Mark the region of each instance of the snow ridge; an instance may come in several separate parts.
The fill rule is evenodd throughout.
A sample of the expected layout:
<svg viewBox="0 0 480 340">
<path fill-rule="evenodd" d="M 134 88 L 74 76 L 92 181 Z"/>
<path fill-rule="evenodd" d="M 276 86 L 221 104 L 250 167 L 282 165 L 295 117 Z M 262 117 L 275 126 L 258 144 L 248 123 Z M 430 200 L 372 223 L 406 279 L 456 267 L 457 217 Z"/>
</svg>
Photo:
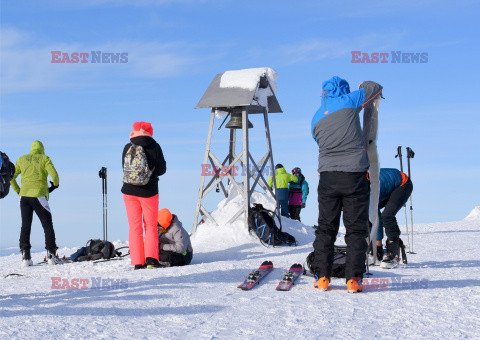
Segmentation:
<svg viewBox="0 0 480 340">
<path fill-rule="evenodd" d="M 465 216 L 465 220 L 480 220 L 480 206 L 476 206 L 469 214 L 466 218 Z"/>
</svg>

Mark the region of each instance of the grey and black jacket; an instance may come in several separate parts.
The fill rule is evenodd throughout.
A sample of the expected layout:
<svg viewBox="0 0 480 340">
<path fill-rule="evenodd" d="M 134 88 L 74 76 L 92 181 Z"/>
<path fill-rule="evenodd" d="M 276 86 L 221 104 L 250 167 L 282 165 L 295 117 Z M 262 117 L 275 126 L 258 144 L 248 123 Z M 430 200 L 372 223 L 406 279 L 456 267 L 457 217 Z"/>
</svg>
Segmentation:
<svg viewBox="0 0 480 340">
<path fill-rule="evenodd" d="M 363 172 L 368 170 L 369 163 L 366 151 L 366 145 L 360 122 L 359 113 L 367 103 L 371 101 L 382 93 L 382 86 L 372 81 L 366 81 L 361 84 L 359 90 L 350 93 L 348 81 L 335 76 L 322 84 L 323 91 L 322 104 L 314 116 L 311 123 L 312 134 L 319 147 L 319 160 L 318 172 L 330 171 L 353 172 Z"/>
<path fill-rule="evenodd" d="M 182 227 L 182 223 L 178 219 L 175 214 L 170 226 L 167 229 L 165 233 L 159 235 L 159 249 L 165 251 L 171 251 L 176 253 L 183 254 L 186 252 L 193 253 L 193 249 L 191 244 L 189 235 L 186 230 Z"/>
</svg>

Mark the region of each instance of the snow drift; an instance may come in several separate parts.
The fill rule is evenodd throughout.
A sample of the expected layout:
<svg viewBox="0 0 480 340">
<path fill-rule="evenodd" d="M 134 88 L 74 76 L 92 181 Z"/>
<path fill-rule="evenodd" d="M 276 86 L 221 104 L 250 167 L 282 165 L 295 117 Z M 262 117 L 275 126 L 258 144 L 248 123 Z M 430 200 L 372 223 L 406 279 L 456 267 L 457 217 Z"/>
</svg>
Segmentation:
<svg viewBox="0 0 480 340">
<path fill-rule="evenodd" d="M 465 220 L 480 220 L 480 206 L 476 206 L 469 214 L 469 215 L 465 217 Z"/>
<path fill-rule="evenodd" d="M 217 205 L 217 209 L 211 213 L 213 217 L 219 225 L 217 226 L 208 220 L 197 227 L 197 231 L 191 236 L 192 244 L 195 250 L 200 252 L 224 249 L 235 247 L 248 244 L 253 245 L 262 245 L 255 235 L 251 235 L 244 223 L 243 213 L 233 223 L 227 224 L 231 217 L 243 207 L 243 197 L 239 193 L 235 186 L 231 185 L 228 190 L 229 196 L 223 200 Z M 282 230 L 287 232 L 295 237 L 299 245 L 304 245 L 312 242 L 314 238 L 314 232 L 312 228 L 304 225 L 297 221 L 282 217 Z M 262 204 L 264 208 L 273 211 L 275 207 L 275 201 L 269 195 L 258 192 L 254 192 L 251 197 L 251 205 L 257 203 Z"/>
</svg>

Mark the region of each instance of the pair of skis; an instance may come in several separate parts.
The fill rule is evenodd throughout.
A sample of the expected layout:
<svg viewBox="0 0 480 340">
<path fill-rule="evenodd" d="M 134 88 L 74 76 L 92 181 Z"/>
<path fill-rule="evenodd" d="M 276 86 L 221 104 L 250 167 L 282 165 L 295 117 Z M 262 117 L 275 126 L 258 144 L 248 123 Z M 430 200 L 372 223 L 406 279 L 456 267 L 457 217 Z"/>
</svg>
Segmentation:
<svg viewBox="0 0 480 340">
<path fill-rule="evenodd" d="M 264 261 L 257 270 L 250 272 L 246 279 L 237 287 L 243 290 L 248 290 L 252 289 L 255 285 L 259 284 L 261 280 L 273 271 L 273 263 L 270 261 Z M 281 291 L 288 291 L 292 286 L 297 278 L 303 273 L 303 269 L 302 265 L 298 264 L 293 264 L 290 268 L 288 272 L 284 273 L 283 277 L 277 285 L 276 290 Z"/>
</svg>

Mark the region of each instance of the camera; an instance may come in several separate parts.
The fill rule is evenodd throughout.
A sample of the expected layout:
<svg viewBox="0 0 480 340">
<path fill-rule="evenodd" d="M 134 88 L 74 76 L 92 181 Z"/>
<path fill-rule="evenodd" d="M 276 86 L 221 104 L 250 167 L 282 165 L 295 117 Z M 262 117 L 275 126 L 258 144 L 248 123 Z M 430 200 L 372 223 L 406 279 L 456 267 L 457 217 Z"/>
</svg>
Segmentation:
<svg viewBox="0 0 480 340">
<path fill-rule="evenodd" d="M 107 177 L 107 169 L 106 167 L 102 167 L 99 171 L 99 177 L 103 179 L 106 179 Z"/>
</svg>

